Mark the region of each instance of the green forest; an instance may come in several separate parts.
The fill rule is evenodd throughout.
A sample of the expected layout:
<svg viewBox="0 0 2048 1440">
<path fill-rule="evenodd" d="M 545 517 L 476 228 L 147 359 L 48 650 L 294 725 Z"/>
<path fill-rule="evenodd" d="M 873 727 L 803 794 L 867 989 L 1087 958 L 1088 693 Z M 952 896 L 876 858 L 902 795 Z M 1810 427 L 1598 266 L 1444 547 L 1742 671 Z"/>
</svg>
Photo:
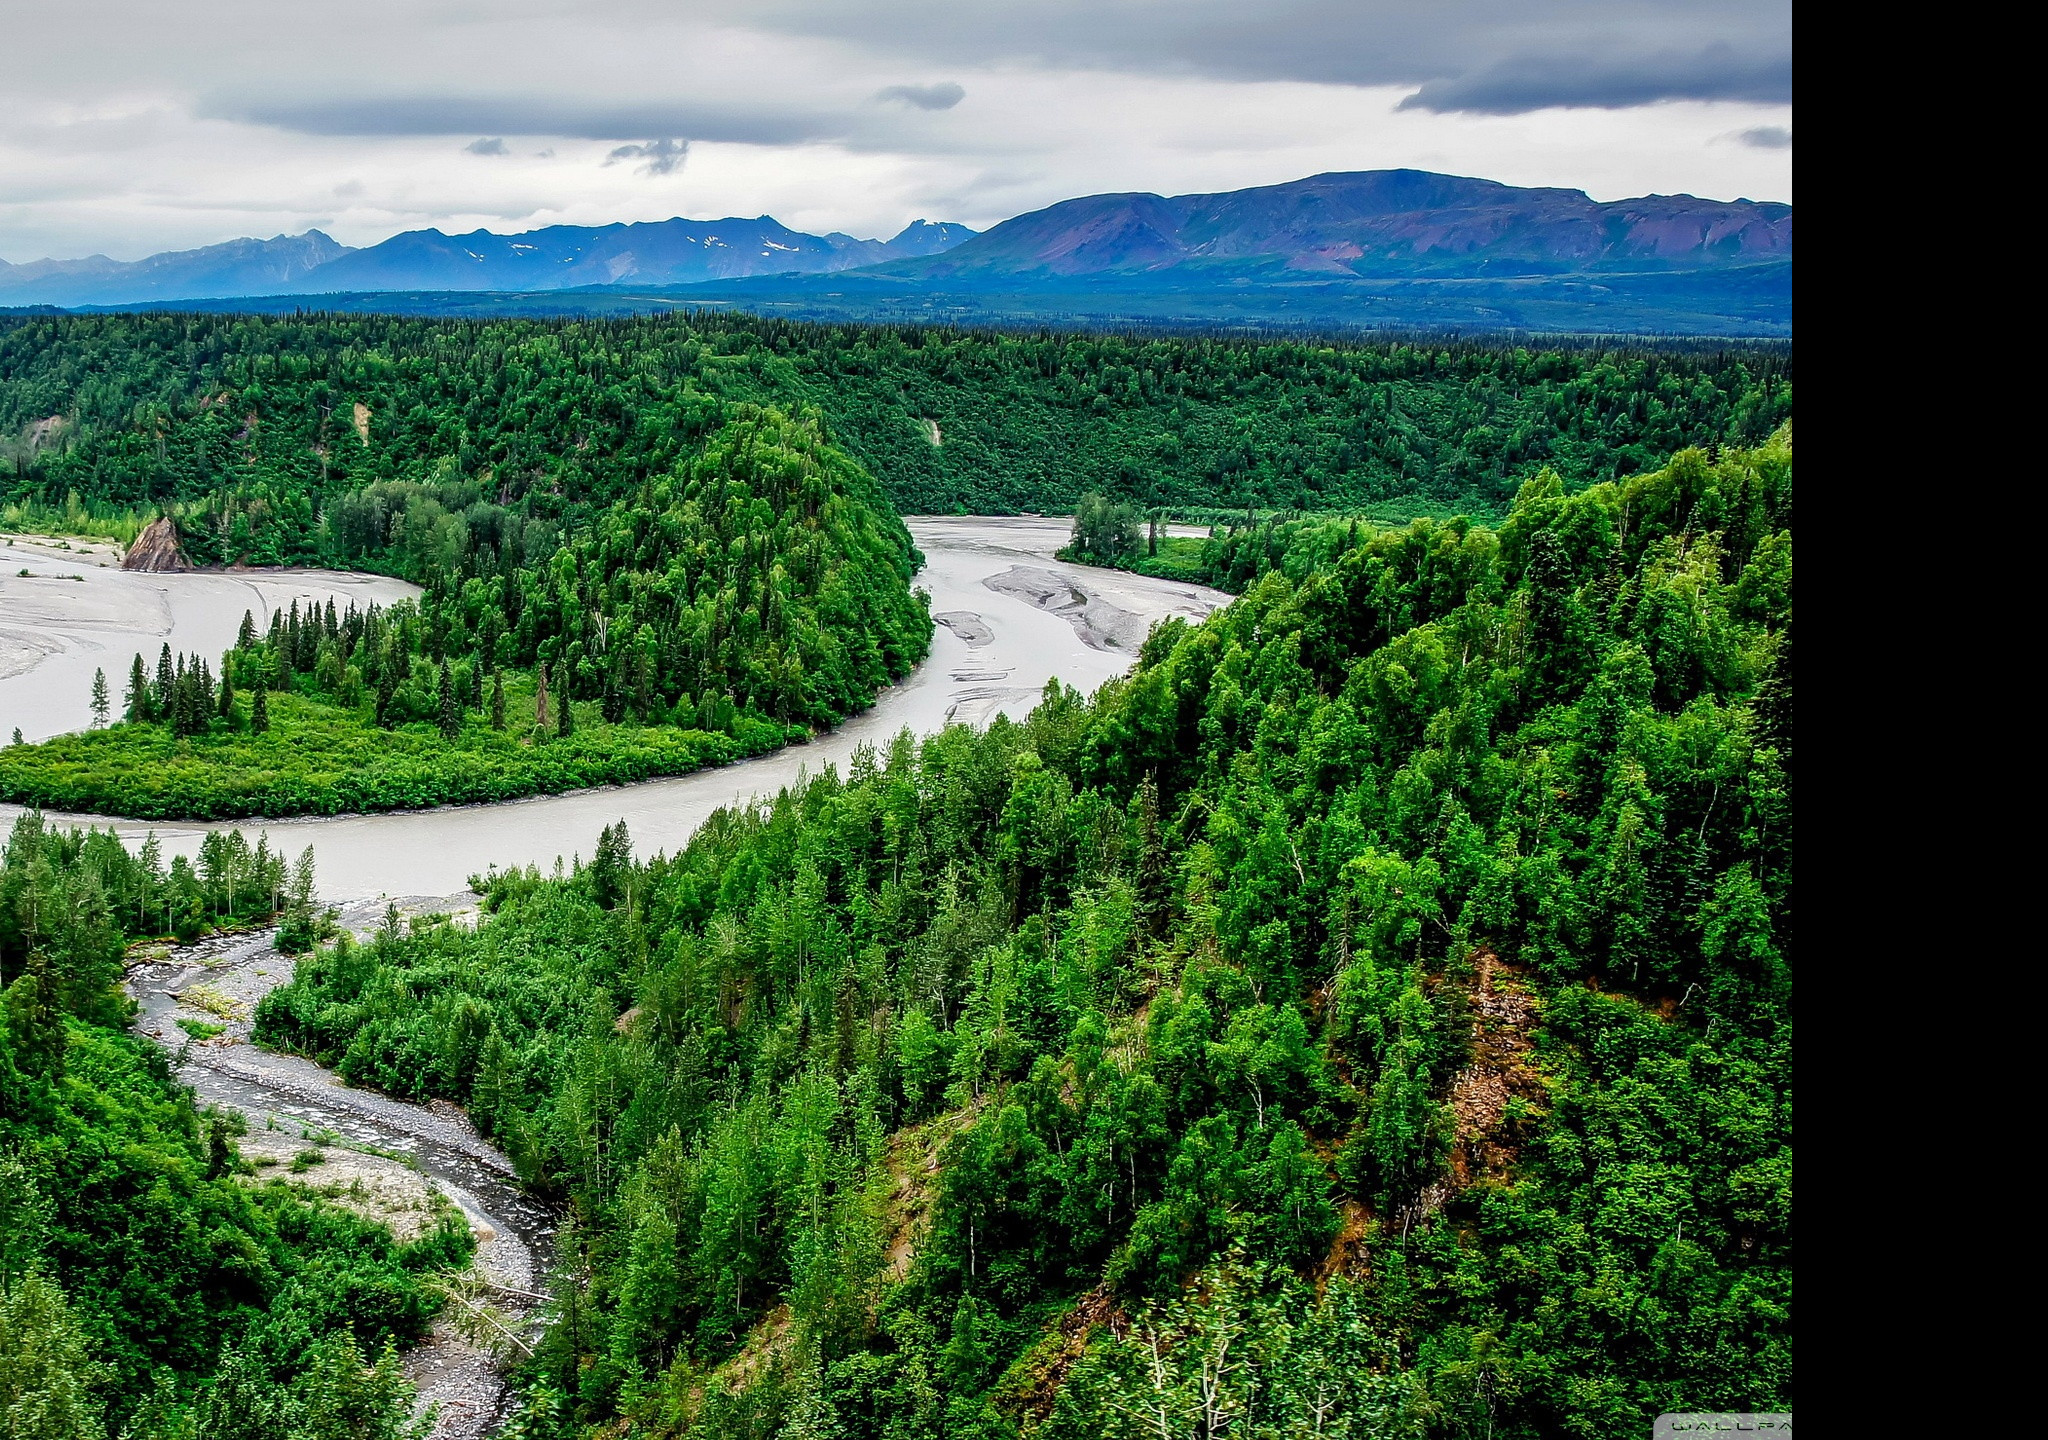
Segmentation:
<svg viewBox="0 0 2048 1440">
<path fill-rule="evenodd" d="M 235 1148 L 240 1116 L 199 1111 L 160 1047 L 128 1030 L 133 1004 L 118 990 L 128 941 L 292 916 L 312 887 L 310 856 L 291 868 L 267 845 L 228 831 L 210 836 L 195 864 L 180 854 L 167 865 L 154 838 L 133 854 L 112 833 L 60 831 L 31 814 L 17 821 L 0 856 L 0 1412 L 6 1440 L 392 1440 L 412 1435 L 412 1394 L 394 1352 L 420 1339 L 441 1304 L 431 1277 L 467 1261 L 472 1234 L 451 1209 L 422 1238 L 400 1245 L 385 1228 L 279 1179 L 260 1180 Z"/>
<path fill-rule="evenodd" d="M 0 453 L 18 499 L 183 508 L 196 561 L 364 563 L 399 574 L 439 547 L 503 549 L 507 515 L 516 517 L 520 543 L 542 540 L 585 505 L 605 505 L 675 473 L 737 401 L 820 418 L 828 437 L 879 479 L 883 497 L 900 513 L 1067 513 L 1090 490 L 1139 506 L 1330 510 L 1399 501 L 1416 513 L 1500 514 L 1524 481 L 1548 465 L 1575 487 L 1652 470 L 1685 446 L 1760 445 L 1791 412 L 1791 352 L 1769 347 L 1700 352 L 1442 342 L 1246 340 L 818 325 L 702 313 L 623 321 L 467 321 L 368 316 L 130 315 L 0 318 Z M 382 555 L 401 514 L 430 499 L 436 508 L 408 521 L 396 555 Z M 339 501 L 382 484 L 381 509 Z"/>
<path fill-rule="evenodd" d="M 392 564 L 425 587 L 420 599 L 383 610 L 273 614 L 266 630 L 246 615 L 238 642 L 215 669 L 207 657 L 133 657 L 121 723 L 0 752 L 0 796 L 72 810 L 156 818 L 332 813 L 496 800 L 686 772 L 778 747 L 867 707 L 878 689 L 904 676 L 928 649 L 933 623 L 909 583 L 919 558 L 902 523 L 875 500 L 871 478 L 808 423 L 739 403 L 675 471 L 562 527 L 478 502 L 454 512 L 409 482 L 379 482 L 336 499 L 320 523 L 339 538 L 341 564 Z"/>
<path fill-rule="evenodd" d="M 1053 684 L 1029 720 L 899 739 L 758 808 L 720 813 L 676 856 L 637 857 L 621 824 L 573 874 L 481 876 L 487 921 L 321 948 L 259 1009 L 258 1036 L 396 1095 L 460 1102 L 564 1215 L 548 1339 L 521 1372 L 520 1437 L 633 1434 L 903 1440 L 1173 1436 L 1596 1437 L 1644 1433 L 1662 1410 L 1787 1410 L 1791 1399 L 1791 440 L 1789 424 L 1749 448 L 1686 449 L 1649 472 L 1575 489 L 1549 473 L 1524 483 L 1500 525 L 1302 520 L 1211 542 L 1243 597 L 1203 623 L 1156 626 L 1134 671 L 1088 699 Z"/>
<path fill-rule="evenodd" d="M 567 323 L 128 315 L 0 320 L 0 433 L 8 515 L 23 524 L 127 536 L 162 513 L 192 564 L 320 564 L 399 575 L 425 592 L 388 613 L 272 617 L 174 705 L 185 657 L 136 656 L 119 724 L 0 752 L 0 799 L 147 818 L 236 818 L 473 803 L 682 773 L 775 748 L 857 712 L 928 653 L 932 622 L 911 586 L 919 557 L 895 511 L 1066 509 L 1099 492 L 1111 507 L 1354 507 L 1369 513 L 1494 513 L 1531 475 L 1557 473 L 1571 489 L 1650 468 L 1678 447 L 1760 442 L 1790 413 L 1789 359 L 1775 350 L 1695 355 L 1437 345 L 1350 346 L 817 327 L 731 317 Z M 1186 554 L 1149 567 L 1182 579 L 1203 573 Z"/>
</svg>

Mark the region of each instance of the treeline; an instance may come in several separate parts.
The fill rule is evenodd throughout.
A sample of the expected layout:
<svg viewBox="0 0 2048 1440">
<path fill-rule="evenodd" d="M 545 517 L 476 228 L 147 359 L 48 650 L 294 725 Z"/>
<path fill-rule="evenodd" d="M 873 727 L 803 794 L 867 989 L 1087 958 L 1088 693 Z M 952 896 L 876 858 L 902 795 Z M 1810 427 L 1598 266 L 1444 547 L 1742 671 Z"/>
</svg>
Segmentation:
<svg viewBox="0 0 2048 1440">
<path fill-rule="evenodd" d="M 933 622 L 909 581 L 920 561 L 901 522 L 878 507 L 870 479 L 810 423 L 739 404 L 674 472 L 562 528 L 480 500 L 458 507 L 459 490 L 380 483 L 341 498 L 331 516 L 344 564 L 393 565 L 425 586 L 417 603 L 275 614 L 261 633 L 251 615 L 217 676 L 204 657 L 158 656 L 153 679 L 139 654 L 129 673 L 124 725 L 0 752 L 0 794 L 15 800 L 141 816 L 240 816 L 478 801 L 677 773 L 773 748 L 867 707 L 879 689 L 905 675 L 928 650 Z M 572 748 L 534 755 L 532 744 L 577 737 L 581 706 L 593 732 Z M 381 746 L 374 732 L 410 727 L 422 732 L 403 748 Z"/>
<path fill-rule="evenodd" d="M 1029 721 L 899 740 L 751 810 L 715 816 L 679 855 L 636 860 L 621 824 L 574 876 L 492 875 L 479 930 L 444 927 L 321 951 L 260 1008 L 259 1034 L 398 1094 L 458 1100 L 566 1210 L 552 1330 L 526 1371 L 525 1436 L 612 1433 L 877 1437 L 1080 1437 L 1207 1433 L 1494 1437 L 1640 1433 L 1660 1411 L 1790 1408 L 1791 460 L 1789 431 L 1752 450 L 1682 453 L 1657 472 L 1571 494 L 1548 479 L 1527 485 L 1498 532 L 1458 522 L 1284 526 L 1238 602 L 1199 625 L 1157 626 L 1134 672 L 1088 701 L 1055 685 Z"/>
<path fill-rule="evenodd" d="M 396 318 L 127 315 L 0 319 L 0 433 L 20 437 L 11 450 L 14 492 L 46 502 L 183 507 L 195 560 L 259 563 L 378 560 L 388 542 L 399 571 L 416 574 L 421 554 L 472 544 L 550 547 L 578 506 L 607 504 L 675 471 L 737 401 L 817 414 L 902 513 L 1064 511 L 1088 491 L 1145 506 L 1343 509 L 1397 498 L 1491 515 L 1546 464 L 1576 486 L 1650 470 L 1684 446 L 1757 445 L 1791 414 L 1790 357 L 1780 349 L 1693 354 L 1573 347 L 1158 338 L 795 324 L 733 314 L 612 321 L 468 321 Z"/>
<path fill-rule="evenodd" d="M 132 855 L 112 833 L 57 830 L 32 813 L 17 821 L 0 856 L 0 1420 L 8 1435 L 39 1440 L 396 1440 L 409 1430 L 412 1392 L 391 1349 L 420 1339 L 440 1304 L 428 1274 L 468 1258 L 469 1230 L 452 1216 L 409 1245 L 341 1207 L 280 1183 L 253 1184 L 233 1142 L 240 1118 L 198 1111 L 161 1049 L 127 1030 L 133 1007 L 118 989 L 126 939 L 289 911 L 312 890 L 309 856 L 288 876 L 280 856 L 234 832 L 209 836 L 196 867 L 179 855 L 166 870 L 154 839 Z"/>
</svg>

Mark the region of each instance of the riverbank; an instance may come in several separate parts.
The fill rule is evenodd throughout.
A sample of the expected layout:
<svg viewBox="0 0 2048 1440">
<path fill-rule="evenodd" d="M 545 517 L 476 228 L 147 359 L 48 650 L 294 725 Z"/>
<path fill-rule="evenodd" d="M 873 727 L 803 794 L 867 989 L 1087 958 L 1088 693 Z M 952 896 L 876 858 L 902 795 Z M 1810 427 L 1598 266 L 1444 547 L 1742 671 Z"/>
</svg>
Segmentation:
<svg viewBox="0 0 2048 1440">
<path fill-rule="evenodd" d="M 830 763 L 844 769 L 859 746 L 884 748 L 903 730 L 923 736 L 951 722 L 985 725 L 999 713 L 1020 718 L 1036 705 L 1049 679 L 1089 693 L 1136 661 L 1136 648 L 1091 648 L 1065 616 L 985 583 L 1021 565 L 1046 571 L 1082 593 L 1133 617 L 1125 633 L 1138 635 L 1169 614 L 1197 620 L 1232 598 L 1202 587 L 1068 564 L 1052 558 L 1070 536 L 1066 520 L 1041 518 L 913 517 L 906 522 L 928 562 L 916 579 L 942 617 L 929 657 L 904 681 L 879 693 L 874 708 L 805 744 L 682 777 L 481 806 L 287 820 L 266 825 L 273 843 L 295 854 L 309 843 L 317 850 L 321 893 L 332 901 L 391 894 L 455 892 L 491 866 L 533 865 L 547 871 L 557 859 L 591 855 L 599 830 L 623 818 L 638 854 L 678 850 L 714 810 L 767 796 Z M 207 831 L 236 824 L 142 822 L 54 809 L 45 812 L 54 823 L 112 828 L 134 841 L 155 832 L 168 854 L 194 854 Z M 22 807 L 0 804 L 0 823 L 9 823 Z"/>
</svg>

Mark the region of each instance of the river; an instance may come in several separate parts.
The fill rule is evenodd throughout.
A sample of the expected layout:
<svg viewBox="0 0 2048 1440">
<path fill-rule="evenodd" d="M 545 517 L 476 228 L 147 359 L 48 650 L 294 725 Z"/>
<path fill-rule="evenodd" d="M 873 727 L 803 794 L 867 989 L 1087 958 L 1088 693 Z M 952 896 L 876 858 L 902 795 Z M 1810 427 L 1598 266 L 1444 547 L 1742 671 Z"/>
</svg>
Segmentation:
<svg viewBox="0 0 2048 1440">
<path fill-rule="evenodd" d="M 1171 614 L 1199 619 L 1230 599 L 1209 588 L 1058 562 L 1052 555 L 1068 538 L 1069 522 L 1054 518 L 914 517 L 907 522 L 927 561 L 917 578 L 940 621 L 929 658 L 906 680 L 882 693 L 872 709 L 813 741 L 749 761 L 683 777 L 484 806 L 228 824 L 145 823 L 49 812 L 53 823 L 110 826 L 134 840 L 154 829 L 170 853 L 193 854 L 207 828 L 263 829 L 285 850 L 315 846 L 322 896 L 335 903 L 376 896 L 449 895 L 490 866 L 551 866 L 591 852 L 601 828 L 623 818 L 639 855 L 676 851 L 715 809 L 767 796 L 830 763 L 844 768 L 858 745 L 884 747 L 900 730 L 925 734 L 952 720 L 982 725 L 999 713 L 1022 718 L 1052 677 L 1087 692 L 1128 669 L 1150 624 Z M 138 576 L 164 604 L 135 609 L 152 626 L 179 625 L 186 595 L 217 624 L 234 611 L 214 651 L 227 648 L 240 615 L 237 587 L 259 580 L 271 587 L 268 599 L 327 587 L 369 598 L 397 582 L 325 572 L 252 573 L 248 576 Z M 0 728 L 17 724 L 19 712 L 55 715 L 49 733 L 83 725 L 91 667 L 82 663 L 87 683 L 53 696 L 52 659 L 0 678 Z M 109 611 L 100 589 L 130 589 L 88 561 L 73 562 L 84 583 L 51 581 L 34 590 L 36 614 L 62 614 L 67 603 Z M 117 623 L 95 627 L 89 641 L 123 665 L 136 648 Z M 0 585 L 0 632 L 22 632 L 7 591 Z M 135 631 L 154 651 L 164 630 Z M 53 629 L 43 641 L 59 657 L 63 635 Z M 0 824 L 10 823 L 21 807 L 0 805 Z"/>
</svg>

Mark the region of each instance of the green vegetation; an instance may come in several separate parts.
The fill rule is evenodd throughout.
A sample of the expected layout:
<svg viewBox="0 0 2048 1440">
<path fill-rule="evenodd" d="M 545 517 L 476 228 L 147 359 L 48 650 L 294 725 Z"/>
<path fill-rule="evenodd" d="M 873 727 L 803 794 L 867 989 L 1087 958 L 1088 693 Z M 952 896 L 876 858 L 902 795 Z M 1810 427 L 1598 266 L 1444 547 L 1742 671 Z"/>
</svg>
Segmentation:
<svg viewBox="0 0 2048 1440">
<path fill-rule="evenodd" d="M 203 657 L 135 657 L 127 686 L 126 723 L 3 752 L 0 795 L 53 806 L 156 818 L 329 813 L 483 801 L 682 773 L 781 746 L 869 705 L 876 690 L 905 674 L 928 649 L 932 623 L 908 582 L 917 561 L 904 528 L 867 500 L 868 478 L 812 426 L 741 405 L 671 477 L 648 483 L 568 530 L 477 500 L 458 513 L 412 487 L 375 485 L 337 500 L 326 519 L 345 563 L 395 562 L 427 587 L 420 599 L 383 610 L 275 614 L 265 635 L 249 616 L 217 679 Z"/>
<path fill-rule="evenodd" d="M 1758 445 L 1791 413 L 1789 353 L 1770 349 L 1701 354 L 1463 344 L 1240 341 L 795 324 L 743 316 L 699 314 L 658 319 L 572 322 L 124 314 L 0 319 L 0 435 L 17 436 L 11 466 L 15 494 L 61 505 L 73 488 L 90 504 L 178 506 L 196 561 L 365 563 L 405 574 L 416 545 L 495 543 L 500 510 L 559 531 L 578 506 L 605 505 L 675 473 L 738 401 L 819 415 L 901 513 L 1067 511 L 1090 490 L 1145 507 L 1351 509 L 1401 498 L 1417 513 L 1495 514 L 1546 464 L 1575 487 L 1649 470 L 1686 445 Z M 392 556 L 338 502 L 379 485 Z"/>
<path fill-rule="evenodd" d="M 408 1432 L 411 1395 L 390 1349 L 420 1338 L 438 1306 L 431 1273 L 466 1260 L 472 1240 L 456 1216 L 412 1244 L 300 1189 L 248 1180 L 230 1136 L 239 1119 L 199 1112 L 158 1047 L 127 1032 L 131 1006 L 118 990 L 125 936 L 158 934 L 166 914 L 268 915 L 291 887 L 263 844 L 222 835 L 194 868 L 180 857 L 165 871 L 152 843 L 134 856 L 112 834 L 55 831 L 31 813 L 17 822 L 0 859 L 0 1355 L 0 1435 L 38 1440 L 395 1440 Z"/>
<path fill-rule="evenodd" d="M 574 876 L 490 875 L 481 928 L 429 925 L 317 951 L 258 1011 L 258 1034 L 399 1095 L 458 1100 L 566 1210 L 550 1335 L 527 1367 L 519 1433 L 750 1436 L 1082 1438 L 1190 1434 L 1509 1437 L 1639 1435 L 1660 1410 L 1788 1408 L 1791 1396 L 1791 452 L 1789 428 L 1755 449 L 1681 453 L 1656 472 L 1571 493 L 1554 475 L 1528 482 L 1498 530 L 1426 519 L 1393 531 L 1343 520 L 1264 527 L 1229 551 L 1244 596 L 1202 624 L 1156 627 L 1133 674 L 1086 700 L 1054 684 L 1029 721 L 899 740 L 758 809 L 715 816 L 680 855 L 636 861 L 621 824 Z"/>
<path fill-rule="evenodd" d="M 859 710 L 927 653 L 931 622 L 909 586 L 918 557 L 887 503 L 907 511 L 1060 509 L 1099 493 L 1105 524 L 1166 507 L 1354 508 L 1369 513 L 1492 514 L 1545 466 L 1573 488 L 1643 470 L 1682 445 L 1759 442 L 1790 412 L 1789 360 L 1777 351 L 1701 355 L 1402 344 L 1352 346 L 815 327 L 730 316 L 570 323 L 128 315 L 0 319 L 0 470 L 17 523 L 127 537 L 151 506 L 173 516 L 196 564 L 324 563 L 396 574 L 425 587 L 419 604 L 373 615 L 317 616 L 245 642 L 181 712 L 159 673 L 160 713 L 0 755 L 0 798 L 156 818 L 315 813 L 480 801 L 684 772 L 755 753 Z M 1140 568 L 1193 579 L 1192 548 L 1171 539 Z M 1101 561 L 1121 555 L 1129 527 L 1083 546 Z M 547 688 L 550 723 L 522 727 Z"/>
</svg>

